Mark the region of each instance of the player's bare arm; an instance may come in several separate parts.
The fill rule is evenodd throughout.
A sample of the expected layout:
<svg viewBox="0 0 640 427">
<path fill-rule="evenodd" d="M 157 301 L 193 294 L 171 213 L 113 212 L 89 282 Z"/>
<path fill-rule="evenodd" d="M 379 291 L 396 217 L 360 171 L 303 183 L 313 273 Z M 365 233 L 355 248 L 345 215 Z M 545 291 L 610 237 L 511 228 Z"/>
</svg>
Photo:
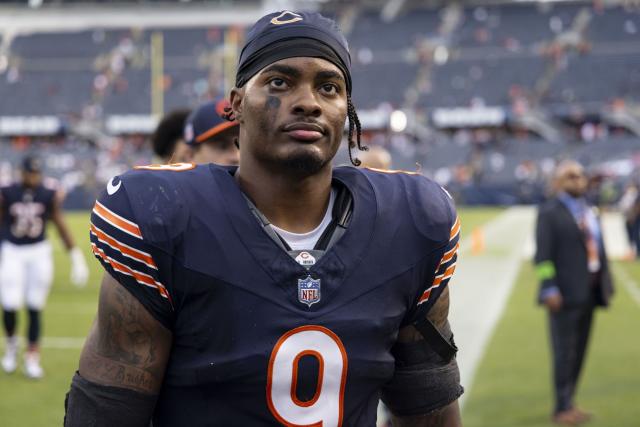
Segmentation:
<svg viewBox="0 0 640 427">
<path fill-rule="evenodd" d="M 109 274 L 104 274 L 100 295 L 98 313 L 81 354 L 79 372 L 83 378 L 99 384 L 125 388 L 148 394 L 157 394 L 160 389 L 171 346 L 172 334 L 154 318 L 147 311 L 126 289 L 115 281 Z"/>
<path fill-rule="evenodd" d="M 132 427 L 148 427 L 152 416 L 162 382 L 172 342 L 172 334 L 154 318 L 127 290 L 108 274 L 104 274 L 99 300 L 98 313 L 81 354 L 78 373 L 73 378 L 70 391 L 65 401 L 65 427 L 82 427 L 86 425 Z"/>
<path fill-rule="evenodd" d="M 75 246 L 75 243 L 64 218 L 62 211 L 62 205 L 64 198 L 64 192 L 58 191 L 53 198 L 51 218 L 65 246 L 71 257 L 71 282 L 75 285 L 80 287 L 86 285 L 89 277 L 89 271 L 83 254 L 81 250 Z"/>
<path fill-rule="evenodd" d="M 62 211 L 62 203 L 64 199 L 64 194 L 60 191 L 58 191 L 55 196 L 53 201 L 52 208 L 52 213 L 51 218 L 65 246 L 68 251 L 75 247 L 75 243 L 66 223 Z"/>
<path fill-rule="evenodd" d="M 392 422 L 394 427 L 455 427 L 462 426 L 462 422 L 458 402 L 457 400 L 449 404 L 424 415 L 408 416 L 398 416 L 392 415 Z M 448 332 L 450 329 L 448 320 L 449 306 L 449 288 L 445 288 L 437 301 L 428 313 L 427 317 L 439 330 Z M 423 341 L 424 337 L 413 325 L 409 325 L 399 331 L 398 343 L 410 343 Z"/>
</svg>

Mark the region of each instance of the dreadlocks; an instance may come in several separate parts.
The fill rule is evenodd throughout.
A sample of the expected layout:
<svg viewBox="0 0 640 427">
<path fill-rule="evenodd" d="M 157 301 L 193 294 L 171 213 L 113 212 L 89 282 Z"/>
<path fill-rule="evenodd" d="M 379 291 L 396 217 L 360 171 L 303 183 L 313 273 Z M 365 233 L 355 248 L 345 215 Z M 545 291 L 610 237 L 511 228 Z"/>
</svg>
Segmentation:
<svg viewBox="0 0 640 427">
<path fill-rule="evenodd" d="M 358 150 L 363 151 L 367 151 L 368 147 L 362 145 L 361 140 L 361 125 L 354 105 L 349 94 L 347 96 L 347 107 L 348 129 L 348 148 L 349 158 L 352 164 L 357 167 L 361 165 L 361 161 L 357 157 L 353 158 L 352 146 L 357 146 Z M 354 142 L 353 140 L 354 130 L 356 135 L 356 141 Z"/>
</svg>

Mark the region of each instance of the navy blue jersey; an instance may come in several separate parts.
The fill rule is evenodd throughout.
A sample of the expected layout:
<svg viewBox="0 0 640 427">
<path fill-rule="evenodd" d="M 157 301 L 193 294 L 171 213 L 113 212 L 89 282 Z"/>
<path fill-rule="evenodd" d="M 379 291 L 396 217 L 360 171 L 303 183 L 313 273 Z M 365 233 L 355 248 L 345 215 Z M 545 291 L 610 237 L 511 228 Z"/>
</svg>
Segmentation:
<svg viewBox="0 0 640 427">
<path fill-rule="evenodd" d="M 0 189 L 0 198 L 2 202 L 2 220 L 3 238 L 12 243 L 18 245 L 31 244 L 43 241 L 46 237 L 46 223 L 51 216 L 56 190 L 44 185 L 40 185 L 34 188 L 28 188 L 20 184 L 14 184 Z"/>
<path fill-rule="evenodd" d="M 424 316 L 444 288 L 454 271 L 460 226 L 450 197 L 440 186 L 419 175 L 380 172 L 344 167 L 333 170 L 334 183 L 346 186 L 353 196 L 353 216 L 346 232 L 309 270 L 299 264 L 264 231 L 233 178 L 234 168 L 186 165 L 131 171 L 111 181 L 106 192 L 98 199 L 92 214 L 91 239 L 94 253 L 109 273 L 132 293 L 158 320 L 173 332 L 173 346 L 154 417 L 154 426 L 262 426 L 281 425 L 374 426 L 381 386 L 394 376 L 394 358 L 390 352 L 400 328 Z"/>
</svg>

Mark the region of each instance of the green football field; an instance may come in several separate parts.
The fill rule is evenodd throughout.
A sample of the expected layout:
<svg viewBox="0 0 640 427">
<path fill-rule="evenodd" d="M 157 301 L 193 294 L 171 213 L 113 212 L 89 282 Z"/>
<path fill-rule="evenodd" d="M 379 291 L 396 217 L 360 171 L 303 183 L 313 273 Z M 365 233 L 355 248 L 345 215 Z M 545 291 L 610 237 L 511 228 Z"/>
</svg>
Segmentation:
<svg viewBox="0 0 640 427">
<path fill-rule="evenodd" d="M 532 304 L 535 284 L 530 266 L 525 262 L 504 315 L 498 325 L 465 404 L 464 413 L 465 426 L 488 427 L 547 426 L 551 388 L 544 312 Z M 42 361 L 46 377 L 40 381 L 29 381 L 19 371 L 9 376 L 0 372 L 0 427 L 53 426 L 62 424 L 64 396 L 77 363 L 83 338 L 88 331 L 95 312 L 101 268 L 88 251 L 88 216 L 85 212 L 66 215 L 77 242 L 85 251 L 91 271 L 90 283 L 86 288 L 78 289 L 69 284 L 68 256 L 61 248 L 55 232 L 51 234 L 54 245 L 56 266 L 55 281 L 44 316 L 44 345 Z M 613 310 L 598 314 L 592 348 L 588 357 L 585 379 L 578 396 L 579 402 L 596 413 L 596 420 L 589 425 L 600 427 L 628 427 L 640 425 L 640 370 L 640 340 L 636 337 L 640 328 L 640 307 L 630 297 L 628 292 L 619 284 Z M 467 209 L 460 212 L 464 231 L 470 231 L 498 214 L 500 209 Z M 625 263 L 617 266 L 640 283 L 640 264 Z M 23 331 L 25 321 L 23 313 L 19 319 Z"/>
<path fill-rule="evenodd" d="M 521 270 L 505 312 L 494 333 L 478 371 L 464 408 L 463 417 L 466 427 L 545 427 L 554 425 L 549 420 L 552 403 L 551 375 L 546 312 L 533 304 L 537 285 L 531 263 L 523 263 Z M 577 404 L 593 413 L 595 418 L 586 425 L 594 427 L 640 427 L 640 299 L 634 300 L 623 284 L 624 280 L 632 280 L 636 289 L 640 280 L 640 262 L 612 263 L 616 278 L 616 294 L 610 309 L 597 311 L 581 383 L 576 398 Z"/>
</svg>

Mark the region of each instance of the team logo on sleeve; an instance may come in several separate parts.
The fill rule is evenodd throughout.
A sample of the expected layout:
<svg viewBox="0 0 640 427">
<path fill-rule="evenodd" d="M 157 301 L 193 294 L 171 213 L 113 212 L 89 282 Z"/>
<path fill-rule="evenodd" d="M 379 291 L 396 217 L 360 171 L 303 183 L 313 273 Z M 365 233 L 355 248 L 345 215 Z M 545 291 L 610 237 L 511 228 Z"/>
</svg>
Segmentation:
<svg viewBox="0 0 640 427">
<path fill-rule="evenodd" d="M 298 279 L 298 298 L 301 303 L 305 304 L 309 307 L 315 303 L 319 302 L 321 298 L 321 283 L 320 279 L 314 279 L 310 276 L 305 277 L 307 278 L 302 279 Z"/>
<path fill-rule="evenodd" d="M 114 177 L 108 182 L 107 187 L 107 194 L 112 195 L 118 191 L 122 183 L 117 177 Z"/>
</svg>

